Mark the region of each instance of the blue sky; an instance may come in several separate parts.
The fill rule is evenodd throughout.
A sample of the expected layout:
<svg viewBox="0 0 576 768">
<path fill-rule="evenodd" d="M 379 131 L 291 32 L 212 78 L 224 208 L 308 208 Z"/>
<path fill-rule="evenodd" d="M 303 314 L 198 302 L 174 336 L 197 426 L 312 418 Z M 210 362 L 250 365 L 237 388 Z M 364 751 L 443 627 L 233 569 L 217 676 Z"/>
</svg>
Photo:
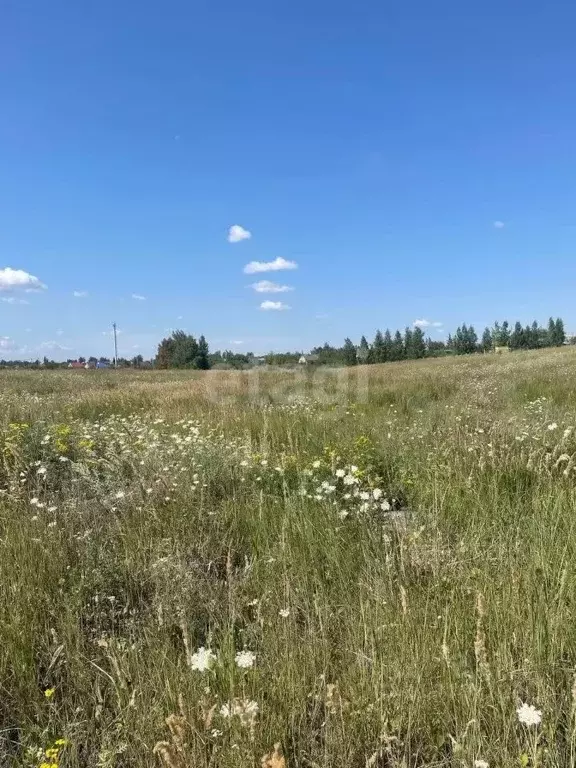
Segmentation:
<svg viewBox="0 0 576 768">
<path fill-rule="evenodd" d="M 576 274 L 576 47 L 576 6 L 568 2 L 419 0 L 403 3 L 319 1 L 291 3 L 165 0 L 85 3 L 8 0 L 2 4 L 0 37 L 0 269 L 24 270 L 47 286 L 31 293 L 0 271 L 0 321 L 0 356 L 49 354 L 54 357 L 111 353 L 110 323 L 119 323 L 121 355 L 151 354 L 167 329 L 179 327 L 207 336 L 212 348 L 271 349 L 303 348 L 412 324 L 417 318 L 443 324 L 431 332 L 439 337 L 464 321 L 480 327 L 502 318 L 545 321 L 551 313 L 564 316 L 568 330 L 576 331 L 574 289 Z M 244 275 L 248 262 L 273 262 L 279 258 L 298 263 L 298 268 Z M 264 279 L 295 289 L 284 293 L 259 293 L 249 286 Z M 233 224 L 245 228 L 252 236 L 232 244 L 226 239 Z M 285 311 L 259 308 L 265 300 L 290 305 Z"/>
</svg>

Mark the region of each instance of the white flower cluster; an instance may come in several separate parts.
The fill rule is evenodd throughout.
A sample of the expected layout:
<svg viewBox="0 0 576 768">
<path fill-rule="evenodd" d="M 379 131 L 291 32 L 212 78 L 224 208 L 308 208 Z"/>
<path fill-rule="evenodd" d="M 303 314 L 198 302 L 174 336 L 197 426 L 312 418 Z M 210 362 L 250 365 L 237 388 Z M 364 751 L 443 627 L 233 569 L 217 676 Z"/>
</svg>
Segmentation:
<svg viewBox="0 0 576 768">
<path fill-rule="evenodd" d="M 363 477 L 357 465 L 349 465 L 330 470 L 330 479 L 321 480 L 318 476 L 322 469 L 322 462 L 318 460 L 312 464 L 312 469 L 304 471 L 300 495 L 321 502 L 328 502 L 337 508 L 340 519 L 344 519 L 351 514 L 363 514 L 389 512 L 396 500 L 386 498 L 381 488 L 372 486 L 368 479 Z M 310 487 L 309 483 L 314 483 L 314 487 Z"/>
<path fill-rule="evenodd" d="M 190 656 L 189 665 L 193 670 L 203 673 L 212 669 L 217 662 L 218 658 L 211 649 L 206 649 L 205 647 L 201 647 Z M 254 666 L 256 659 L 256 653 L 246 649 L 236 653 L 235 658 L 235 663 L 238 668 L 243 670 L 250 669 Z"/>
</svg>

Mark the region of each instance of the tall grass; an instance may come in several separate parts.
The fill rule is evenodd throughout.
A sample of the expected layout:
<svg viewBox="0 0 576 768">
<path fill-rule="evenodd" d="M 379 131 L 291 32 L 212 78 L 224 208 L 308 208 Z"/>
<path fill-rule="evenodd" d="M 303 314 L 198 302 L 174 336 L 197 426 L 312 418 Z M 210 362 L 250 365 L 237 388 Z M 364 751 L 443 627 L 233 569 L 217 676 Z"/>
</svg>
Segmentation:
<svg viewBox="0 0 576 768">
<path fill-rule="evenodd" d="M 535 765 L 561 767 L 576 764 L 576 432 L 575 388 L 576 358 L 570 349 L 507 356 L 394 364 L 340 372 L 179 373 L 163 372 L 3 372 L 0 379 L 0 765 L 140 768 L 157 765 L 199 768 L 252 766 L 330 768 Z M 515 711 L 524 702 L 542 711 L 541 725 L 524 726 Z M 240 669 L 234 657 L 244 649 L 256 655 L 252 667 Z M 200 647 L 215 655 L 209 669 L 196 670 Z"/>
</svg>

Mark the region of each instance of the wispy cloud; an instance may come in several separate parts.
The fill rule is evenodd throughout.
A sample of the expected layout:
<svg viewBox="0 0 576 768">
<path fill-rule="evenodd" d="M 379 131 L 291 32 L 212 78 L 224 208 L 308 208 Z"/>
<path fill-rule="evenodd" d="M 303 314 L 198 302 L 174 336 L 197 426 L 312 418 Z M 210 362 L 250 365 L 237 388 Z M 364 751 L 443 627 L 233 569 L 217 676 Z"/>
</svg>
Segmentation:
<svg viewBox="0 0 576 768">
<path fill-rule="evenodd" d="M 233 345 L 240 345 L 244 344 L 244 341 L 240 340 L 231 340 L 229 343 Z"/>
<path fill-rule="evenodd" d="M 289 310 L 290 306 L 280 301 L 276 302 L 268 300 L 262 302 L 259 309 L 266 311 L 276 311 Z"/>
<path fill-rule="evenodd" d="M 65 346 L 55 341 L 45 341 L 40 344 L 39 347 L 40 350 L 49 351 L 68 351 L 72 349 L 71 347 Z"/>
<path fill-rule="evenodd" d="M 134 293 L 131 296 L 132 299 L 140 301 L 145 301 L 146 299 L 146 297 L 142 295 Z"/>
<path fill-rule="evenodd" d="M 252 236 L 251 232 L 243 227 L 239 225 L 232 225 L 229 229 L 227 239 L 229 243 L 237 243 L 251 238 Z"/>
<path fill-rule="evenodd" d="M 290 286 L 278 284 L 267 280 L 263 280 L 252 284 L 252 288 L 259 293 L 283 293 L 288 292 L 294 290 L 294 288 Z"/>
<path fill-rule="evenodd" d="M 426 319 L 418 319 L 413 322 L 413 326 L 416 327 L 422 328 L 422 329 L 430 327 L 439 328 L 443 326 L 443 323 L 438 321 L 430 321 Z"/>
<path fill-rule="evenodd" d="M 11 296 L 7 297 L 1 297 L 0 300 L 3 302 L 11 304 L 26 305 L 30 303 L 29 301 Z"/>
<path fill-rule="evenodd" d="M 46 286 L 35 276 L 21 269 L 13 269 L 10 267 L 0 269 L 0 291 L 9 291 L 21 289 L 27 292 L 33 292 L 46 289 Z"/>
<path fill-rule="evenodd" d="M 497 229 L 502 229 L 505 227 L 505 223 L 503 221 L 497 220 L 493 222 L 493 227 Z"/>
<path fill-rule="evenodd" d="M 315 315 L 315 319 L 320 320 L 328 319 L 329 317 L 330 316 L 326 313 L 319 313 Z"/>
<path fill-rule="evenodd" d="M 73 292 L 73 296 L 77 298 L 84 298 L 88 296 L 88 291 L 84 290 L 76 290 Z"/>
<path fill-rule="evenodd" d="M 281 257 L 277 257 L 275 260 L 268 262 L 253 261 L 247 264 L 244 268 L 244 273 L 249 274 L 253 274 L 271 271 L 294 270 L 298 268 L 297 262 L 287 260 Z"/>
</svg>

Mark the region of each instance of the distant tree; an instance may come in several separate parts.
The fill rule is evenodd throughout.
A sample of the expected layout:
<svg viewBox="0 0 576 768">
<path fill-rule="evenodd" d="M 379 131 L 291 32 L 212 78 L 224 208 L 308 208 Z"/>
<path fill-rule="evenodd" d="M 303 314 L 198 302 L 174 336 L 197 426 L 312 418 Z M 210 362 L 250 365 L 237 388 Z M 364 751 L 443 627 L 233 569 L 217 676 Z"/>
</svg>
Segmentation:
<svg viewBox="0 0 576 768">
<path fill-rule="evenodd" d="M 524 334 L 523 329 L 520 322 L 517 321 L 512 332 L 510 336 L 509 345 L 510 349 L 515 350 L 521 349 L 523 347 L 524 339 Z"/>
<path fill-rule="evenodd" d="M 560 346 L 564 344 L 566 340 L 566 335 L 563 320 L 558 317 L 555 322 L 555 345 Z"/>
<path fill-rule="evenodd" d="M 385 362 L 386 359 L 384 347 L 384 339 L 381 331 L 378 329 L 376 332 L 371 348 L 370 354 L 370 358 L 371 362 L 376 363 L 380 363 Z"/>
<path fill-rule="evenodd" d="M 194 362 L 195 367 L 200 370 L 207 370 L 210 368 L 209 353 L 209 349 L 208 344 L 204 336 L 202 334 L 198 341 L 197 349 L 197 353 Z"/>
<path fill-rule="evenodd" d="M 446 354 L 447 349 L 447 345 L 444 341 L 440 340 L 433 340 L 429 337 L 426 341 L 426 354 L 431 357 L 442 356 L 440 355 Z"/>
<path fill-rule="evenodd" d="M 493 345 L 492 334 L 490 328 L 486 327 L 484 330 L 481 343 L 481 347 L 482 351 L 486 353 L 492 351 Z"/>
<path fill-rule="evenodd" d="M 391 355 L 390 359 L 396 361 L 404 359 L 404 341 L 401 332 L 397 330 L 394 336 L 391 347 Z"/>
<path fill-rule="evenodd" d="M 454 351 L 455 347 L 455 343 L 453 338 L 451 334 L 449 332 L 446 343 L 446 347 L 448 351 Z"/>
<path fill-rule="evenodd" d="M 344 360 L 345 365 L 352 366 L 357 364 L 357 353 L 356 348 L 352 341 L 348 338 L 346 338 L 344 344 L 343 350 Z"/>
<path fill-rule="evenodd" d="M 171 367 L 175 344 L 173 338 L 164 338 L 158 346 L 156 361 L 156 366 L 161 369 L 167 369 Z"/>
<path fill-rule="evenodd" d="M 370 347 L 364 335 L 361 338 L 359 347 L 357 352 L 357 356 L 360 363 L 366 363 L 369 361 L 370 353 Z"/>
<path fill-rule="evenodd" d="M 411 328 L 406 327 L 404 333 L 404 357 L 407 359 L 412 359 L 416 356 L 414 354 L 413 341 L 413 332 Z"/>
<path fill-rule="evenodd" d="M 412 337 L 412 355 L 415 359 L 419 359 L 425 357 L 426 353 L 426 344 L 424 334 L 420 327 L 416 327 L 413 332 Z"/>
<path fill-rule="evenodd" d="M 540 347 L 542 342 L 542 335 L 541 331 L 536 320 L 534 320 L 531 327 L 530 331 L 529 340 L 529 344 L 531 349 L 536 349 Z"/>
<path fill-rule="evenodd" d="M 78 362 L 80 363 L 84 363 L 86 362 L 86 358 L 85 358 L 81 356 L 81 357 L 78 358 Z"/>
<path fill-rule="evenodd" d="M 556 325 L 554 320 L 551 316 L 548 321 L 547 340 L 547 346 L 554 346 L 556 337 Z"/>
<path fill-rule="evenodd" d="M 391 334 L 389 329 L 387 328 L 384 335 L 382 353 L 383 351 L 383 363 L 392 359 L 393 351 L 393 343 Z"/>
<path fill-rule="evenodd" d="M 478 337 L 473 325 L 468 328 L 467 340 L 467 353 L 470 354 L 478 352 Z"/>
<path fill-rule="evenodd" d="M 132 367 L 136 368 L 140 368 L 142 365 L 144 361 L 143 356 L 139 354 L 132 358 L 131 363 Z"/>
</svg>

